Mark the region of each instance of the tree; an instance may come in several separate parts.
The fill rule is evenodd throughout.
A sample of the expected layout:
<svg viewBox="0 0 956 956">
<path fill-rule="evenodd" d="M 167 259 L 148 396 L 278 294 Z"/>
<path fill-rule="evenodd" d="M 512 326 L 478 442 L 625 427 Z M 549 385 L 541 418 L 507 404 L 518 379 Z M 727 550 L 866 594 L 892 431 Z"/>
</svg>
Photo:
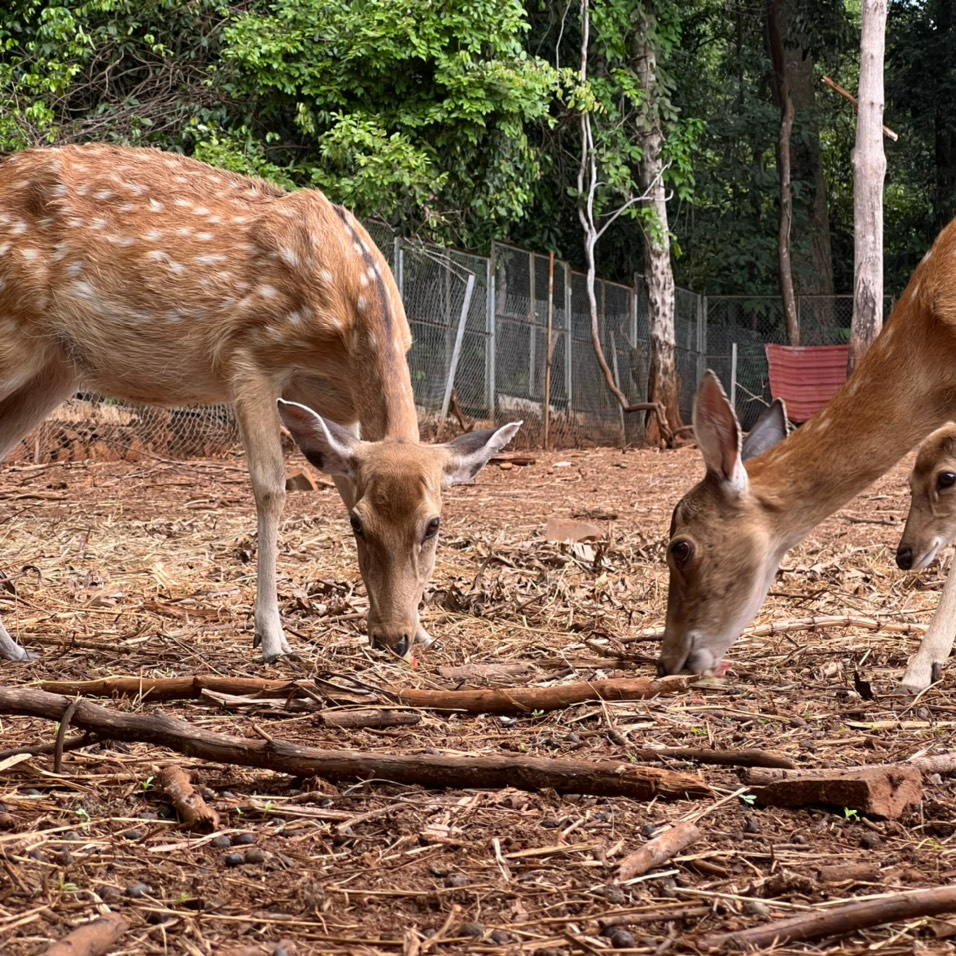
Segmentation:
<svg viewBox="0 0 956 956">
<path fill-rule="evenodd" d="M 648 380 L 648 401 L 663 406 L 667 429 L 676 432 L 682 425 L 679 401 L 679 384 L 676 365 L 675 288 L 672 266 L 665 183 L 663 147 L 664 143 L 663 112 L 666 96 L 659 79 L 657 53 L 661 42 L 656 19 L 646 7 L 636 15 L 631 43 L 631 53 L 635 71 L 645 95 L 644 115 L 637 128 L 641 155 L 639 170 L 643 207 L 648 213 L 644 247 L 645 275 L 648 292 L 651 356 Z M 661 444 L 670 437 L 663 431 L 659 418 L 651 418 L 647 426 L 647 440 L 652 444 Z"/>
<path fill-rule="evenodd" d="M 883 279 L 883 233 L 882 196 L 886 165 L 883 149 L 883 65 L 887 9 L 885 0 L 863 0 L 856 146 L 853 152 L 855 244 L 854 269 L 854 305 L 848 371 L 853 371 L 882 327 Z"/>
</svg>

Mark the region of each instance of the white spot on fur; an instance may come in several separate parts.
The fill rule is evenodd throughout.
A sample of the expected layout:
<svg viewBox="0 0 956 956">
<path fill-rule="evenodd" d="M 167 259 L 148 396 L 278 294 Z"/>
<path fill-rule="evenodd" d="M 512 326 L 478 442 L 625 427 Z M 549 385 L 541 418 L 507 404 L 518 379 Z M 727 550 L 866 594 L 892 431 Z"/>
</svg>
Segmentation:
<svg viewBox="0 0 956 956">
<path fill-rule="evenodd" d="M 211 232 L 200 232 L 196 234 L 196 238 L 201 241 L 211 241 L 215 238 L 215 234 Z"/>
<path fill-rule="evenodd" d="M 11 246 L 11 242 L 4 242 L 0 244 L 0 256 L 4 255 L 10 250 Z"/>
<path fill-rule="evenodd" d="M 336 330 L 341 331 L 344 329 L 344 323 L 340 318 L 336 316 L 332 316 L 329 320 L 329 324 Z"/>
<path fill-rule="evenodd" d="M 183 227 L 178 227 L 175 231 L 177 235 L 185 237 L 192 235 L 194 231 L 192 227 L 185 226 Z"/>
<path fill-rule="evenodd" d="M 28 223 L 20 220 L 16 220 L 11 224 L 10 231 L 13 235 L 24 235 L 29 229 Z"/>
<path fill-rule="evenodd" d="M 162 239 L 162 232 L 158 229 L 152 228 L 143 233 L 143 238 L 148 241 L 158 241 Z"/>
<path fill-rule="evenodd" d="M 74 295 L 80 298 L 89 299 L 94 299 L 98 298 L 97 292 L 92 284 L 85 280 L 80 280 L 72 284 L 72 290 Z"/>
<path fill-rule="evenodd" d="M 287 247 L 284 247 L 279 249 L 279 255 L 280 259 L 292 268 L 298 268 L 300 264 L 300 260 L 298 255 L 295 250 Z"/>
<path fill-rule="evenodd" d="M 366 251 L 362 243 L 357 239 L 353 244 L 353 248 L 360 257 L 364 257 Z"/>
<path fill-rule="evenodd" d="M 85 263 L 81 261 L 75 261 L 68 264 L 65 270 L 68 276 L 75 277 L 81 275 L 85 269 Z"/>
<path fill-rule="evenodd" d="M 200 264 L 205 265 L 212 265 L 221 263 L 227 260 L 227 256 L 219 253 L 213 253 L 211 254 L 206 254 L 196 257 L 195 261 Z M 220 275 L 225 276 L 225 273 L 220 273 Z"/>
<path fill-rule="evenodd" d="M 359 295 L 356 301 L 356 305 L 359 312 L 365 312 L 368 307 L 368 301 L 364 295 Z"/>
<path fill-rule="evenodd" d="M 360 284 L 364 287 L 368 286 L 369 282 L 369 278 L 367 273 L 362 273 L 360 277 Z"/>
<path fill-rule="evenodd" d="M 330 285 L 334 283 L 334 277 L 332 272 L 327 269 L 323 269 L 320 273 L 320 278 L 325 282 Z"/>
<path fill-rule="evenodd" d="M 278 290 L 273 286 L 269 284 L 263 284 L 258 287 L 258 294 L 264 298 L 271 299 L 275 298 L 278 294 Z"/>
<path fill-rule="evenodd" d="M 206 216 L 210 215 L 210 211 L 208 208 L 199 206 L 201 207 L 193 207 L 191 211 L 194 215 L 199 216 Z"/>
<path fill-rule="evenodd" d="M 98 217 L 93 219 L 91 223 L 91 227 L 95 230 L 102 230 L 107 227 L 107 223 L 105 219 Z"/>
<path fill-rule="evenodd" d="M 39 250 L 34 247 L 27 246 L 18 250 L 22 259 L 26 262 L 35 262 L 40 256 Z"/>
<path fill-rule="evenodd" d="M 163 204 L 154 198 L 151 197 L 149 200 L 149 209 L 154 212 L 160 212 L 164 210 Z"/>
<path fill-rule="evenodd" d="M 103 189 L 94 193 L 94 198 L 99 201 L 104 202 L 108 202 L 114 198 L 114 194 L 111 190 Z"/>
</svg>

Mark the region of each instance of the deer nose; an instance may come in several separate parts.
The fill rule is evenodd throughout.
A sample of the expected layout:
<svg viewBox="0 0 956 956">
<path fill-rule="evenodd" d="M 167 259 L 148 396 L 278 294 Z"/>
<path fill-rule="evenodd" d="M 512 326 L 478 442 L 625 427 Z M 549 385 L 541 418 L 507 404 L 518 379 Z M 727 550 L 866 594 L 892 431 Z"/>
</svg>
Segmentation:
<svg viewBox="0 0 956 956">
<path fill-rule="evenodd" d="M 908 570 L 912 568 L 913 558 L 912 548 L 908 546 L 900 546 L 896 553 L 896 562 L 899 568 L 904 570 Z"/>
<path fill-rule="evenodd" d="M 396 642 L 390 643 L 386 637 L 380 633 L 376 633 L 372 635 L 372 647 L 378 650 L 390 650 L 398 656 L 403 658 L 407 653 L 410 646 L 410 638 L 408 634 L 402 634 Z"/>
</svg>

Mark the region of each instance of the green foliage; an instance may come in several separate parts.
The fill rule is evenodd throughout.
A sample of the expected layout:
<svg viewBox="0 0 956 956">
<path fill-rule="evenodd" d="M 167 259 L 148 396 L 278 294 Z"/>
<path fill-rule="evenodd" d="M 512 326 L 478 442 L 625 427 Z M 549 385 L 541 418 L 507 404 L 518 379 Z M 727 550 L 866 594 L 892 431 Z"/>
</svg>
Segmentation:
<svg viewBox="0 0 956 956">
<path fill-rule="evenodd" d="M 523 5 L 515 0 L 424 2 L 410 6 L 402 0 L 279 0 L 268 9 L 241 15 L 227 28 L 224 57 L 236 69 L 229 88 L 236 97 L 256 99 L 256 135 L 294 135 L 303 147 L 293 164 L 297 173 L 362 214 L 373 214 L 474 244 L 507 234 L 509 223 L 525 214 L 542 167 L 528 141 L 527 125 L 547 121 L 554 101 L 570 78 L 524 50 L 523 37 L 527 27 Z"/>
</svg>

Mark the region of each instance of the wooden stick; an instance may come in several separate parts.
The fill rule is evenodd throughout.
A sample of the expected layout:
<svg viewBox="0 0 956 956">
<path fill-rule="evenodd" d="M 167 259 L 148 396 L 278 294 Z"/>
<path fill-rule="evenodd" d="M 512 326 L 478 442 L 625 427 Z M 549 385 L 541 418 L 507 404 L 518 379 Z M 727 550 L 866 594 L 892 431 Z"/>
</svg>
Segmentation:
<svg viewBox="0 0 956 956">
<path fill-rule="evenodd" d="M 388 688 L 379 689 L 383 698 L 406 706 L 444 711 L 463 711 L 472 713 L 510 714 L 559 709 L 592 700 L 636 700 L 685 691 L 697 678 L 693 676 L 678 675 L 659 679 L 643 678 L 625 678 L 540 687 L 448 690 L 431 690 Z M 88 696 L 132 696 L 151 701 L 200 698 L 205 690 L 244 696 L 258 694 L 273 697 L 293 696 L 306 688 L 315 697 L 315 686 L 312 682 L 202 676 L 181 678 L 157 679 L 116 677 L 90 681 L 47 681 L 39 683 L 40 688 L 52 693 Z"/>
<path fill-rule="evenodd" d="M 746 637 L 771 636 L 824 627 L 856 627 L 899 634 L 924 634 L 929 626 L 917 622 L 901 623 L 886 622 L 875 619 L 848 615 L 818 615 L 812 617 L 755 626 L 744 630 L 741 636 Z M 664 628 L 646 628 L 627 636 L 623 636 L 617 639 L 623 643 L 662 640 L 664 636 Z"/>
<path fill-rule="evenodd" d="M 213 832 L 219 828 L 220 820 L 217 811 L 207 805 L 200 794 L 193 787 L 189 776 L 181 767 L 171 765 L 163 768 L 158 777 L 159 784 L 169 797 L 187 828 L 205 833 Z"/>
<path fill-rule="evenodd" d="M 858 102 L 856 98 L 846 90 L 827 76 L 823 75 L 822 81 L 831 88 L 850 102 L 853 106 L 854 110 L 858 110 Z M 882 128 L 883 132 L 886 136 L 894 141 L 898 141 L 898 134 L 883 124 Z"/>
<path fill-rule="evenodd" d="M 608 796 L 627 796 L 644 800 L 654 798 L 694 798 L 711 796 L 711 788 L 694 775 L 635 765 L 622 761 L 589 761 L 567 758 L 536 758 L 517 755 L 457 756 L 374 754 L 351 750 L 322 750 L 275 739 L 249 739 L 206 731 L 188 722 L 159 713 L 148 715 L 119 713 L 81 699 L 72 720 L 75 727 L 91 730 L 104 738 L 155 743 L 187 755 L 219 762 L 258 767 L 304 777 L 319 776 L 331 781 L 381 779 L 432 787 L 545 789 Z M 36 689 L 0 687 L 0 713 L 60 719 L 72 700 Z"/>
<path fill-rule="evenodd" d="M 701 835 L 699 828 L 691 821 L 681 821 L 673 827 L 649 841 L 636 851 L 629 854 L 622 860 L 618 868 L 617 879 L 623 882 L 641 875 L 669 859 L 699 839 Z"/>
<path fill-rule="evenodd" d="M 956 911 L 956 887 L 947 886 L 924 890 L 889 894 L 878 899 L 849 903 L 835 907 L 820 908 L 812 912 L 749 929 L 710 935 L 699 942 L 702 949 L 713 948 L 761 949 L 794 941 L 804 941 L 845 934 L 883 924 Z"/>
<path fill-rule="evenodd" d="M 128 923 L 119 913 L 109 913 L 78 927 L 62 939 L 49 946 L 45 952 L 45 956 L 102 956 L 110 951 L 118 940 L 130 928 Z"/>
</svg>

